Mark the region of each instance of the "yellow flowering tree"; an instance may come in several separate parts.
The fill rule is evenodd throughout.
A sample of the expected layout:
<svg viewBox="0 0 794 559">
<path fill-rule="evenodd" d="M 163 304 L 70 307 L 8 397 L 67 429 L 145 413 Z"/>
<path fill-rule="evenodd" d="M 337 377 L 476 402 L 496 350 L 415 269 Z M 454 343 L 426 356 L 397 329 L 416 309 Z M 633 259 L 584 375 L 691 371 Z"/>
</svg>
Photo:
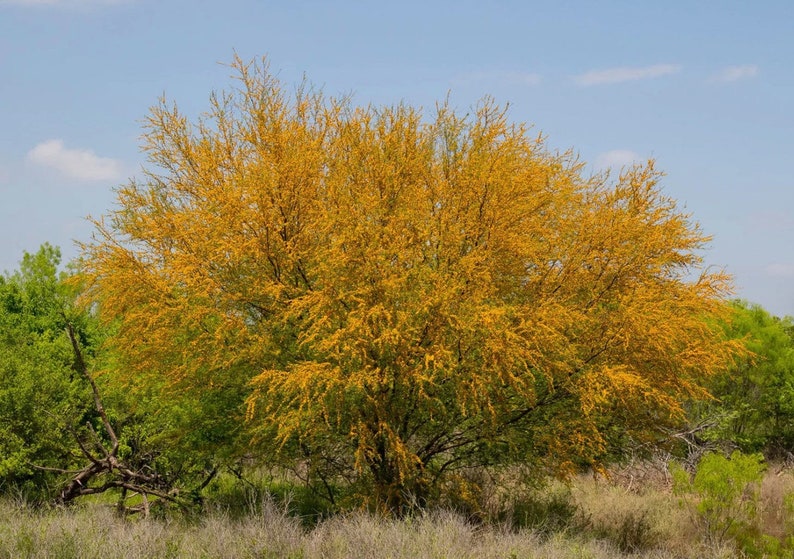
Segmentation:
<svg viewBox="0 0 794 559">
<path fill-rule="evenodd" d="M 682 399 L 704 394 L 697 379 L 723 368 L 733 349 L 710 325 L 721 311 L 730 280 L 720 272 L 700 270 L 698 252 L 709 239 L 656 186 L 660 175 L 650 163 L 627 170 L 617 179 L 586 175 L 574 155 L 553 153 L 522 124 L 510 124 L 505 111 L 488 99 L 464 117 L 442 103 L 431 116 L 409 106 L 356 107 L 347 99 L 329 99 L 304 84 L 290 95 L 264 64 L 235 61 L 238 84 L 228 92 L 211 95 L 209 111 L 193 123 L 165 100 L 153 108 L 147 122 L 144 147 L 151 164 L 143 179 L 119 188 L 117 209 L 98 223 L 95 240 L 84 247 L 92 298 L 104 316 L 119 322 L 115 343 L 130 379 L 178 391 L 222 394 L 226 387 L 248 386 L 243 420 L 255 439 L 294 459 L 319 479 L 346 479 L 363 485 L 378 506 L 397 510 L 410 498 L 420 499 L 456 468 L 529 459 L 550 472 L 565 472 L 575 464 L 596 462 L 609 448 L 611 434 L 639 438 L 680 417 Z"/>
</svg>

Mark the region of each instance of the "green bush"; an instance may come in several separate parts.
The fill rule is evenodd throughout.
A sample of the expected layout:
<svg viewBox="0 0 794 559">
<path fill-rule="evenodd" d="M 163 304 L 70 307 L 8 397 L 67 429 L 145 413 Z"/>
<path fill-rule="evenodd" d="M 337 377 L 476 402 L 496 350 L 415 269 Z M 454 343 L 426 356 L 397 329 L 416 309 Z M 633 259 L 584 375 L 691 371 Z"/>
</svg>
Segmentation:
<svg viewBox="0 0 794 559">
<path fill-rule="evenodd" d="M 700 461 L 693 477 L 679 465 L 672 465 L 672 473 L 675 493 L 683 497 L 683 504 L 691 509 L 694 518 L 710 544 L 721 544 L 728 540 L 732 540 L 745 549 L 751 541 L 756 542 L 761 536 L 758 526 L 758 506 L 760 485 L 765 469 L 764 459 L 761 454 L 746 455 L 736 450 L 729 458 L 717 453 L 707 453 Z"/>
</svg>

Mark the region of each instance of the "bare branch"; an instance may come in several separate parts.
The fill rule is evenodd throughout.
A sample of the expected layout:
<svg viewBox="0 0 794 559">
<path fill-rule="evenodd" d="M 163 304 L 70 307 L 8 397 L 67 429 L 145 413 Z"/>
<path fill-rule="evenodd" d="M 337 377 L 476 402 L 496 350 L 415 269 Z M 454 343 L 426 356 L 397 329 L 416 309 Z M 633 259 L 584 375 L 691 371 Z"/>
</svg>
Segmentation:
<svg viewBox="0 0 794 559">
<path fill-rule="evenodd" d="M 97 386 L 93 378 L 88 371 L 82 352 L 71 322 L 67 320 L 66 325 L 66 331 L 70 339 L 75 357 L 75 367 L 79 373 L 83 375 L 89 382 L 93 393 L 95 407 L 101 418 L 104 426 L 112 443 L 112 450 L 108 453 L 115 456 L 118 449 L 119 444 L 117 436 L 110 423 L 101 400 Z"/>
</svg>

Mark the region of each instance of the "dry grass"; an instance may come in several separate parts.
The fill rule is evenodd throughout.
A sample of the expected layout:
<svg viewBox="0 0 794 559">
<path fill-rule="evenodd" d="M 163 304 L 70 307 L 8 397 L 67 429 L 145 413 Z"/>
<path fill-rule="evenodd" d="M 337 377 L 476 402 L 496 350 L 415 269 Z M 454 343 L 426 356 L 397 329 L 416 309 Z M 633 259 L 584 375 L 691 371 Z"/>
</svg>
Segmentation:
<svg viewBox="0 0 794 559">
<path fill-rule="evenodd" d="M 794 536 L 794 471 L 777 466 L 771 466 L 768 471 L 761 486 L 760 519 L 766 533 L 775 537 L 781 538 Z"/>
<path fill-rule="evenodd" d="M 652 485 L 641 488 L 628 488 L 608 480 L 588 478 L 581 478 L 575 483 L 573 494 L 577 503 L 589 520 L 592 530 L 627 552 L 654 549 L 663 550 L 677 557 L 725 556 L 723 549 L 716 553 L 703 549 L 699 544 L 699 536 L 686 510 L 681 507 L 677 498 L 667 489 L 662 490 Z"/>
<path fill-rule="evenodd" d="M 107 509 L 96 507 L 66 511 L 35 512 L 4 503 L 0 515 L 0 558 L 114 559 L 118 558 L 132 559 L 158 557 L 189 558 L 321 558 L 325 559 L 344 558 L 462 558 L 482 559 L 533 558 L 556 559 L 579 558 L 608 559 L 625 556 L 607 541 L 587 539 L 562 534 L 543 540 L 530 531 L 509 532 L 495 527 L 476 527 L 454 513 L 440 513 L 404 521 L 386 520 L 363 514 L 336 517 L 306 531 L 297 520 L 269 507 L 260 515 L 233 522 L 219 515 L 213 515 L 196 524 L 151 520 L 124 521 Z M 661 559 L 679 556 L 659 549 L 632 556 Z"/>
<path fill-rule="evenodd" d="M 441 511 L 402 520 L 385 519 L 362 513 L 335 516 L 308 529 L 294 516 L 268 501 L 252 509 L 252 514 L 236 519 L 215 511 L 196 521 L 152 519 L 121 520 L 108 506 L 88 505 L 68 510 L 37 511 L 9 500 L 0 501 L 0 558 L 125 559 L 160 557 L 185 558 L 302 558 L 306 559 L 379 558 L 566 559 L 570 558 L 699 559 L 741 557 L 730 547 L 706 549 L 686 511 L 665 485 L 663 475 L 657 483 L 627 484 L 625 476 L 617 475 L 610 480 L 579 477 L 570 487 L 552 486 L 545 492 L 567 492 L 581 514 L 574 527 L 550 534 L 535 530 L 516 530 L 501 526 L 474 524 L 459 514 Z M 769 470 L 762 491 L 762 516 L 766 532 L 782 537 L 794 528 L 785 508 L 786 495 L 794 494 L 794 475 Z"/>
<path fill-rule="evenodd" d="M 636 464 L 614 472 L 610 479 L 579 478 L 573 485 L 573 494 L 577 504 L 588 518 L 593 532 L 601 535 L 623 550 L 633 549 L 625 543 L 637 543 L 636 549 L 656 549 L 680 557 L 745 557 L 728 541 L 722 549 L 708 547 L 706 535 L 699 532 L 699 524 L 694 517 L 694 501 L 684 502 L 671 491 L 672 481 L 663 462 Z M 781 541 L 794 536 L 794 471 L 771 463 L 761 485 L 756 523 L 751 529 Z"/>
</svg>

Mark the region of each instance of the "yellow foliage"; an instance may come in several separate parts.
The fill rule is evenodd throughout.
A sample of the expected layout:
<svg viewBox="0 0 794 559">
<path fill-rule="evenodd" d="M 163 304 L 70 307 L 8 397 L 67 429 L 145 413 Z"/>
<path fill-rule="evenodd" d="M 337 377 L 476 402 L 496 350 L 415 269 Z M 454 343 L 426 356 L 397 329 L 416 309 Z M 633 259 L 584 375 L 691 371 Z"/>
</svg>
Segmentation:
<svg viewBox="0 0 794 559">
<path fill-rule="evenodd" d="M 125 355 L 128 375 L 167 378 L 175 387 L 196 385 L 232 374 L 250 383 L 246 420 L 263 437 L 274 431 L 282 450 L 291 440 L 322 441 L 330 437 L 347 443 L 358 471 L 391 490 L 426 482 L 427 471 L 469 462 L 483 443 L 532 449 L 550 465 L 569 469 L 572 459 L 591 460 L 606 448 L 600 420 L 617 408 L 628 430 L 674 418 L 683 398 L 704 394 L 696 380 L 722 368 L 734 350 L 710 325 L 731 285 L 724 273 L 701 270 L 699 252 L 709 238 L 661 192 L 653 162 L 625 170 L 616 180 L 582 175 L 583 166 L 571 153 L 553 153 L 523 125 L 510 123 L 504 110 L 486 98 L 471 115 L 461 116 L 443 103 L 431 116 L 409 106 L 355 107 L 346 99 L 328 99 L 304 84 L 291 97 L 263 64 L 236 61 L 238 88 L 210 98 L 210 111 L 194 124 L 164 100 L 150 111 L 144 139 L 151 166 L 142 180 L 119 188 L 119 209 L 97 224 L 97 239 L 85 247 L 86 271 L 102 315 L 119 322 L 118 349 Z"/>
</svg>

